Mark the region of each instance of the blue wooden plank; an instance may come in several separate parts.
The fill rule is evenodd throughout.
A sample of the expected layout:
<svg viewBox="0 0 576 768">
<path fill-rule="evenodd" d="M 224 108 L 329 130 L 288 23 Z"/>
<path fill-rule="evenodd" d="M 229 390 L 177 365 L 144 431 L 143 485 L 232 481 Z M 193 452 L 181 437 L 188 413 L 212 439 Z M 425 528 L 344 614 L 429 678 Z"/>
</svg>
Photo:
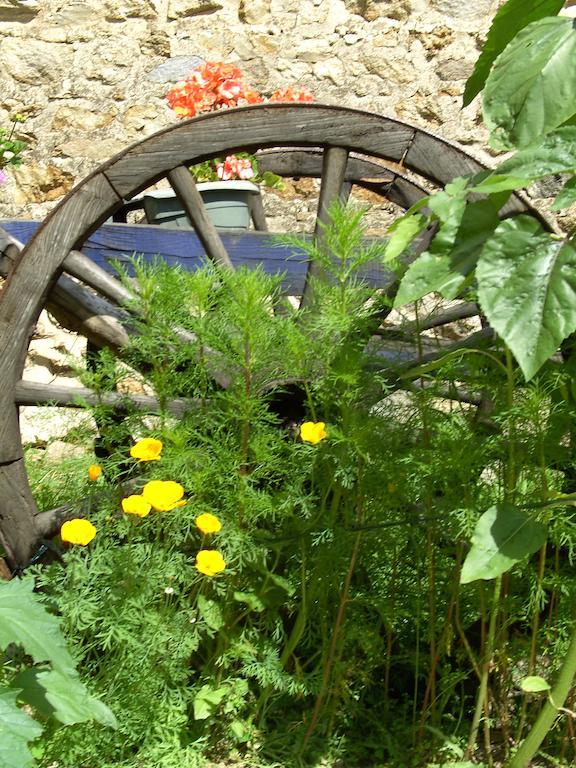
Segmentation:
<svg viewBox="0 0 576 768">
<path fill-rule="evenodd" d="M 195 270 L 206 258 L 201 244 L 194 231 L 166 228 L 150 225 L 118 224 L 104 224 L 83 245 L 82 251 L 96 263 L 109 272 L 114 273 L 111 262 L 116 261 L 129 265 L 130 260 L 135 254 L 149 262 L 161 256 L 169 265 L 179 265 L 188 270 Z M 305 252 L 278 242 L 277 237 L 269 233 L 251 231 L 234 234 L 221 232 L 221 238 L 234 266 L 254 266 L 259 264 L 270 274 L 284 273 L 283 287 L 288 293 L 299 295 L 302 291 L 306 275 L 307 259 Z M 39 227 L 39 222 L 19 220 L 0 220 L 0 227 L 25 244 Z M 384 287 L 390 283 L 391 273 L 378 264 L 365 267 L 361 276 L 375 287 Z"/>
</svg>

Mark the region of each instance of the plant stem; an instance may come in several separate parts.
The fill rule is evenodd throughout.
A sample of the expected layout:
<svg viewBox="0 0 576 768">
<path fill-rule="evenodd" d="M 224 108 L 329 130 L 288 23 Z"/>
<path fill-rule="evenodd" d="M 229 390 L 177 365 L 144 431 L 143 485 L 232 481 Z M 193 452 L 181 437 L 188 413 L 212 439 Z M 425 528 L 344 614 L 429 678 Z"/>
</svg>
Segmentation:
<svg viewBox="0 0 576 768">
<path fill-rule="evenodd" d="M 356 538 L 348 570 L 346 575 L 341 597 L 335 622 L 328 657 L 324 668 L 320 692 L 319 692 L 308 728 L 304 738 L 303 749 L 305 749 L 317 725 L 318 717 L 328 689 L 329 678 L 331 674 L 339 636 L 342 625 L 346 605 L 348 600 L 349 588 L 356 564 L 360 548 L 362 537 L 360 532 Z"/>
<path fill-rule="evenodd" d="M 478 731 L 483 710 L 487 716 L 488 683 L 493 657 L 495 642 L 497 620 L 499 612 L 499 605 L 502 582 L 501 575 L 495 579 L 494 591 L 490 615 L 490 620 L 481 671 L 480 685 L 468 743 L 465 755 L 465 759 L 469 759 L 473 753 L 475 749 Z"/>
<path fill-rule="evenodd" d="M 555 685 L 552 690 L 536 721 L 518 750 L 514 756 L 503 768 L 527 768 L 554 724 L 559 714 L 559 708 L 563 707 L 576 675 L 576 623 L 575 625 L 570 644 Z"/>
</svg>

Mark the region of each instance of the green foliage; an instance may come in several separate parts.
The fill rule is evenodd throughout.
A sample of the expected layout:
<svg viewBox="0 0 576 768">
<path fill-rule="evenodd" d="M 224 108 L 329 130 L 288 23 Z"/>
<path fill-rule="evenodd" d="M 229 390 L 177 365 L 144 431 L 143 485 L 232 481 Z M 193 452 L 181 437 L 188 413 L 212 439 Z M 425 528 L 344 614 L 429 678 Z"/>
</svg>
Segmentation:
<svg viewBox="0 0 576 768">
<path fill-rule="evenodd" d="M 16 704 L 18 700 L 32 706 L 36 712 L 44 717 L 52 717 L 66 725 L 95 720 L 109 726 L 116 727 L 115 717 L 103 703 L 92 697 L 78 678 L 74 662 L 68 651 L 58 620 L 48 612 L 38 596 L 33 592 L 34 584 L 31 579 L 15 580 L 0 583 L 0 649 L 5 651 L 4 664 L 8 667 L 8 653 L 14 644 L 21 647 L 39 667 L 28 668 L 16 675 L 2 674 L 0 680 L 5 677 L 13 690 L 0 685 L 0 756 L 7 768 L 26 768 L 34 763 L 28 744 L 42 733 L 43 728 Z M 43 662 L 48 662 L 52 669 L 45 669 Z"/>
<path fill-rule="evenodd" d="M 468 105 L 484 87 L 492 66 L 497 56 L 501 53 L 517 34 L 521 30 L 529 24 L 540 19 L 558 13 L 564 5 L 564 0 L 535 0 L 531 3 L 524 0 L 508 0 L 499 9 L 494 18 L 482 51 L 475 65 L 473 73 L 467 81 L 463 97 L 464 106 Z"/>
<path fill-rule="evenodd" d="M 280 295 L 280 279 L 256 270 L 231 273 L 209 265 L 191 274 L 162 265 L 134 264 L 140 287 L 136 335 L 122 365 L 144 372 L 163 403 L 174 397 L 193 399 L 194 408 L 179 422 L 163 412 L 155 418 L 127 409 L 120 425 L 101 407 L 102 438 L 110 448 L 97 494 L 91 495 L 90 516 L 99 533 L 89 547 L 68 550 L 63 560 L 39 571 L 40 584 L 61 613 L 85 682 L 118 714 L 118 731 L 84 725 L 46 732 L 42 740 L 45 761 L 57 760 L 65 768 L 97 761 L 99 768 L 171 767 L 176 756 L 204 763 L 235 751 L 245 763 L 271 764 L 295 753 L 303 764 L 315 765 L 321 759 L 376 760 L 396 766 L 436 763 L 464 738 L 463 727 L 472 716 L 481 648 L 471 647 L 479 624 L 486 635 L 487 614 L 482 580 L 509 569 L 512 586 L 506 616 L 525 633 L 549 588 L 574 593 L 563 564 L 543 583 L 530 554 L 546 540 L 545 518 L 551 548 L 575 547 L 569 497 L 561 497 L 571 466 L 565 447 L 573 426 L 573 402 L 561 395 L 571 378 L 553 369 L 529 383 L 515 382 L 498 349 L 486 354 L 472 349 L 418 369 L 426 388 L 399 401 L 391 397 L 398 372 L 386 365 L 387 339 L 372 335 L 391 307 L 359 277 L 366 264 L 384 258 L 385 247 L 364 241 L 360 213 L 337 210 L 322 234 L 326 252 L 316 243 L 303 243 L 328 276 L 315 284 L 313 308 L 296 314 Z M 176 480 L 185 488 L 186 505 L 137 519 L 121 512 L 121 497 L 138 492 L 149 479 Z M 483 430 L 464 404 L 436 400 L 442 386 L 464 382 L 492 399 L 491 428 Z M 140 436 L 156 436 L 164 442 L 161 460 L 138 463 L 128 458 L 130 445 Z M 432 207 L 447 221 L 467 194 L 468 182 L 459 180 Z M 196 556 L 201 548 L 220 551 L 226 568 L 213 578 L 197 571 Z M 93 375 L 102 391 L 115 385 L 122 369 L 105 354 Z M 327 437 L 314 446 L 299 440 L 299 424 L 307 420 L 326 423 Z M 202 536 L 195 519 L 209 511 L 223 523 L 219 533 Z M 557 620 L 558 640 L 546 640 L 550 654 L 565 637 L 567 613 L 563 598 Z M 526 645 L 514 642 L 507 651 L 515 664 L 525 664 Z M 487 523 L 486 509 L 506 511 Z M 464 761 L 464 750 L 453 749 L 449 758 Z M 183 344 L 174 327 L 190 334 Z M 552 624 L 536 635 L 550 638 Z M 425 691 L 435 680 L 435 698 Z M 460 578 L 470 585 L 459 594 Z M 415 741 L 406 759 L 406 743 Z"/>
<path fill-rule="evenodd" d="M 464 562 L 460 577 L 460 583 L 466 584 L 479 579 L 492 579 L 507 571 L 515 564 L 541 548 L 547 537 L 546 527 L 533 519 L 524 511 L 509 504 L 499 504 L 489 509 L 479 518 L 472 536 L 471 547 Z"/>
<path fill-rule="evenodd" d="M 529 676 L 522 679 L 520 683 L 520 686 L 523 691 L 529 693 L 538 693 L 548 691 L 550 690 L 550 686 L 545 679 L 539 676 Z"/>
<path fill-rule="evenodd" d="M 490 143 L 497 149 L 506 150 L 526 147 L 537 143 L 543 136 L 569 120 L 576 113 L 576 32 L 571 18 L 541 18 L 522 29 L 498 57 L 491 72 L 486 81 L 483 97 L 483 108 L 484 120 L 491 133 Z"/>
<path fill-rule="evenodd" d="M 483 249 L 477 270 L 479 285 L 478 295 L 481 307 L 491 324 L 504 340 L 515 356 L 527 380 L 533 377 L 564 339 L 576 330 L 576 279 L 573 274 L 576 263 L 576 249 L 572 243 L 546 233 L 535 219 L 524 216 L 501 222 Z"/>
<path fill-rule="evenodd" d="M 20 114 L 11 115 L 12 125 L 10 129 L 0 128 L 0 171 L 5 168 L 10 167 L 18 167 L 22 162 L 22 153 L 27 149 L 27 142 L 17 139 L 14 134 L 15 134 L 16 125 L 20 123 L 25 122 L 26 118 Z"/>
<path fill-rule="evenodd" d="M 33 764 L 33 757 L 27 745 L 34 740 L 43 732 L 41 726 L 20 709 L 16 702 L 18 692 L 0 686 L 0 757 L 5 768 L 27 768 Z"/>
</svg>

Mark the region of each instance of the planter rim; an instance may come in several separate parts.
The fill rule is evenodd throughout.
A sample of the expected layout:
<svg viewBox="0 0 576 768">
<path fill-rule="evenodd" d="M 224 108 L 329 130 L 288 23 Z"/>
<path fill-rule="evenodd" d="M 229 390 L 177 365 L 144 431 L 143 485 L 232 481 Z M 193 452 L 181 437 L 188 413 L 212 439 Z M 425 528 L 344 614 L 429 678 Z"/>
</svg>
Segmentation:
<svg viewBox="0 0 576 768">
<path fill-rule="evenodd" d="M 250 181 L 240 180 L 231 180 L 227 181 L 201 182 L 197 184 L 198 191 L 208 191 L 226 189 L 233 189 L 236 191 L 245 191 L 254 194 L 259 194 L 260 190 L 258 186 Z M 130 199 L 141 200 L 148 196 L 157 199 L 162 199 L 175 198 L 177 194 L 171 189 L 156 189 L 142 192 Z"/>
</svg>

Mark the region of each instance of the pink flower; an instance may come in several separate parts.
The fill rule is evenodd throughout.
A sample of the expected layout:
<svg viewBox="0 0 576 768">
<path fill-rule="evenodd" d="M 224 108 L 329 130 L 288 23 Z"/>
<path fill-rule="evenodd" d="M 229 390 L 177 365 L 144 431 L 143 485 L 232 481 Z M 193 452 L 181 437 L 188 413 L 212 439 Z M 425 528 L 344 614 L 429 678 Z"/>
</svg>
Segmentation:
<svg viewBox="0 0 576 768">
<path fill-rule="evenodd" d="M 237 179 L 246 180 L 254 177 L 254 171 L 249 158 L 239 158 L 232 155 L 226 157 L 224 161 L 219 163 L 216 167 L 218 178 L 222 180 L 230 180 Z"/>
<path fill-rule="evenodd" d="M 4 184 L 8 179 L 8 175 L 4 170 L 0 169 L 0 185 Z"/>
</svg>

